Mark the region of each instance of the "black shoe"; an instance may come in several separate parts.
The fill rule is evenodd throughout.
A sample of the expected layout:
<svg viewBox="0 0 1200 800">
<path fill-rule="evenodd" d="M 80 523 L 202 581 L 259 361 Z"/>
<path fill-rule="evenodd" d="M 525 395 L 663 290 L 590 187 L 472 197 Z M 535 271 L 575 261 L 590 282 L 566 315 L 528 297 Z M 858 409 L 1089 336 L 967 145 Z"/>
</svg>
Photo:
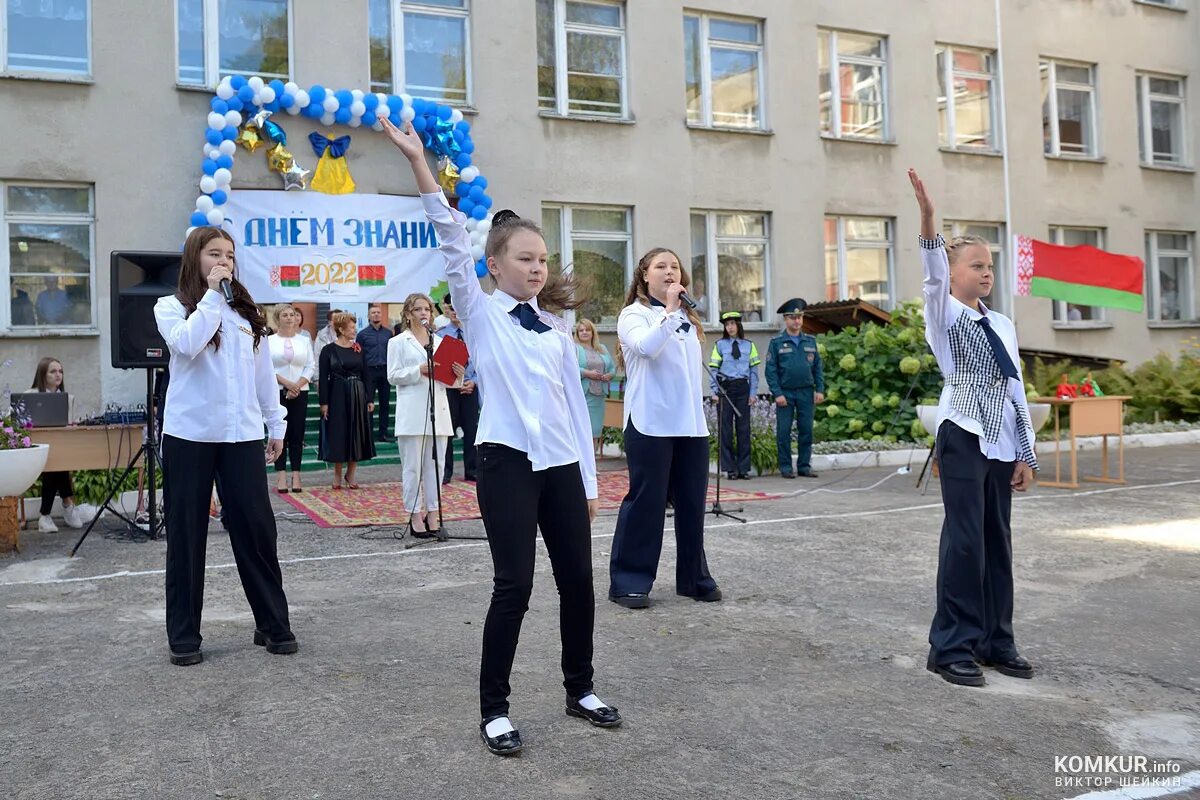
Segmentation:
<svg viewBox="0 0 1200 800">
<path fill-rule="evenodd" d="M 386 434 L 382 436 L 377 438 L 376 441 L 384 443 L 394 443 L 397 441 L 395 437 Z"/>
<path fill-rule="evenodd" d="M 518 730 L 514 730 L 496 737 L 489 737 L 486 732 L 486 726 L 489 722 L 501 717 L 489 717 L 481 722 L 479 728 L 481 738 L 489 750 L 494 754 L 506 756 L 517 754 L 524 748 Z"/>
<path fill-rule="evenodd" d="M 472 474 L 464 476 L 464 481 L 472 483 L 477 483 L 476 475 Z"/>
<path fill-rule="evenodd" d="M 650 600 L 647 593 L 631 593 L 619 595 L 614 595 L 610 593 L 609 598 L 611 601 L 628 609 L 643 609 L 650 607 Z"/>
<path fill-rule="evenodd" d="M 449 477 L 445 477 L 442 481 L 442 486 L 448 485 L 451 483 L 452 479 Z"/>
<path fill-rule="evenodd" d="M 935 665 L 931 660 L 927 662 L 927 669 L 939 675 L 948 682 L 958 685 L 974 687 L 981 687 L 985 685 L 985 680 L 982 672 L 974 661 L 960 661 L 945 665 Z"/>
<path fill-rule="evenodd" d="M 593 710 L 586 709 L 578 701 L 567 698 L 565 712 L 567 716 L 578 717 L 585 719 L 596 727 L 608 728 L 620 726 L 622 719 L 616 707 L 606 706 Z"/>
<path fill-rule="evenodd" d="M 182 666 L 188 666 L 198 664 L 203 661 L 203 656 L 201 650 L 197 649 L 190 652 L 177 652 L 173 650 L 170 651 L 170 661 L 173 665 Z"/>
<path fill-rule="evenodd" d="M 276 654 L 295 654 L 298 650 L 298 644 L 295 638 L 288 639 L 275 642 L 270 641 L 263 632 L 256 630 L 254 634 L 253 641 L 254 645 L 259 646 L 264 646 L 269 653 Z"/>
<path fill-rule="evenodd" d="M 1027 679 L 1031 679 L 1035 673 L 1033 665 L 1021 656 L 1017 655 L 999 660 L 976 659 L 979 666 L 995 668 L 997 672 L 1011 677 Z"/>
<path fill-rule="evenodd" d="M 700 595 L 686 595 L 680 592 L 676 592 L 681 596 L 687 596 L 699 602 L 720 602 L 723 598 L 723 597 L 720 587 L 715 587 L 707 593 Z"/>
<path fill-rule="evenodd" d="M 741 473 L 737 475 L 737 479 L 742 480 L 750 480 L 751 476 L 747 473 Z"/>
<path fill-rule="evenodd" d="M 807 478 L 815 478 L 819 477 L 818 473 L 809 470 L 809 471 L 798 472 L 799 476 Z"/>
<path fill-rule="evenodd" d="M 795 479 L 796 475 L 790 472 L 783 472 L 780 476 L 785 479 Z"/>
<path fill-rule="evenodd" d="M 735 472 L 728 472 L 726 475 L 726 479 L 731 481 L 736 480 L 739 478 Z"/>
</svg>

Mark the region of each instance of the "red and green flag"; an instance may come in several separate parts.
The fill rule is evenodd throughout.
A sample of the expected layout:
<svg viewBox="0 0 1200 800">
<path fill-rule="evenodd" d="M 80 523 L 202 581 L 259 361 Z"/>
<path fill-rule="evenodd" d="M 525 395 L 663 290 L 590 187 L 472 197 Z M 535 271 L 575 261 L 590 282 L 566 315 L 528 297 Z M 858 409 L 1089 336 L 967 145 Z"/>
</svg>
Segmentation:
<svg viewBox="0 0 1200 800">
<path fill-rule="evenodd" d="M 283 287 L 300 287 L 300 265 L 282 265 L 278 267 L 279 271 L 279 285 Z"/>
<path fill-rule="evenodd" d="M 360 265 L 358 267 L 358 282 L 360 286 L 371 287 L 386 286 L 386 265 Z"/>
<path fill-rule="evenodd" d="M 1132 256 L 1110 253 L 1088 245 L 1070 246 L 1056 245 L 1017 235 L 1017 295 L 1046 297 L 1075 304 L 1143 311 L 1144 265 L 1142 259 Z"/>
</svg>

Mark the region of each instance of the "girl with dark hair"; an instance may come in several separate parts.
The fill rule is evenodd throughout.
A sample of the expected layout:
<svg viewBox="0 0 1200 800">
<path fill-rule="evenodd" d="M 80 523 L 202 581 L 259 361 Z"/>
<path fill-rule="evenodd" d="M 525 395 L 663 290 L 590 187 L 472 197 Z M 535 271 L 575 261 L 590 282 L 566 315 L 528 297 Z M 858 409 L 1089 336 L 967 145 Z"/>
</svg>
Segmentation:
<svg viewBox="0 0 1200 800">
<path fill-rule="evenodd" d="M 267 489 L 266 464 L 275 462 L 282 451 L 286 422 L 269 350 L 264 315 L 235 275 L 234 241 L 226 232 L 214 227 L 198 227 L 188 237 L 183 250 L 178 292 L 159 299 L 155 307 L 156 324 L 170 351 L 170 374 L 163 419 L 164 496 L 167 533 L 166 576 L 166 617 L 171 663 L 184 666 L 202 662 L 200 630 L 209 503 L 214 480 L 220 480 L 225 521 L 242 584 L 255 620 L 254 642 L 272 653 L 295 653 L 298 646 L 291 630 L 276 547 L 277 531 Z M 226 304 L 220 290 L 222 280 L 231 282 L 233 302 Z M 264 461 L 263 425 L 269 431 Z"/>
<path fill-rule="evenodd" d="M 487 266 L 497 285 L 489 298 L 477 280 L 464 216 L 450 208 L 426 162 L 421 138 L 407 124 L 402 131 L 384 120 L 384 131 L 410 162 L 428 218 L 434 225 L 444 254 L 453 305 L 464 325 L 468 345 L 486 392 L 477 434 L 477 493 L 495 569 L 494 588 L 483 634 L 480 685 L 481 714 L 480 735 L 490 752 L 506 756 L 522 750 L 520 735 L 509 720 L 509 675 L 532 588 L 538 528 L 549 552 L 559 596 L 566 712 L 599 727 L 613 727 L 622 723 L 617 709 L 602 702 L 593 691 L 594 594 L 592 581 L 590 523 L 597 511 L 597 488 L 588 412 L 579 378 L 577 357 L 566 323 L 545 311 L 578 307 L 571 282 L 549 274 L 546 245 L 536 224 L 506 210 L 495 214 L 486 247 Z"/>
<path fill-rule="evenodd" d="M 50 516 L 56 496 L 63 499 L 63 519 L 70 528 L 82 528 L 88 517 L 95 513 L 93 508 L 80 506 L 75 499 L 71 472 L 63 471 L 41 473 L 41 501 L 38 525 L 38 532 L 49 533 L 59 530 Z M 66 392 L 63 364 L 58 360 L 50 357 L 43 357 L 36 367 L 32 390 L 39 392 Z"/>
</svg>

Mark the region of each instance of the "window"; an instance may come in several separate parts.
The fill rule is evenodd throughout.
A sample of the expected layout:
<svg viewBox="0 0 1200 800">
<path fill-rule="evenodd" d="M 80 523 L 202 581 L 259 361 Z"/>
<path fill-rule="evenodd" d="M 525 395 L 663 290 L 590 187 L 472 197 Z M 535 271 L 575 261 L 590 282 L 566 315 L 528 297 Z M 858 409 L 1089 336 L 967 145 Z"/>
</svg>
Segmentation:
<svg viewBox="0 0 1200 800">
<path fill-rule="evenodd" d="M 824 299 L 828 301 L 858 298 L 885 309 L 893 306 L 892 278 L 893 227 L 891 219 L 872 217 L 849 217 L 827 216 L 824 223 L 826 291 Z"/>
<path fill-rule="evenodd" d="M 1098 156 L 1094 65 L 1072 63 L 1043 59 L 1040 63 L 1043 109 L 1044 153 L 1054 156 L 1075 156 L 1094 157 Z"/>
<path fill-rule="evenodd" d="M 0 5 L 0 69 L 5 72 L 57 75 L 91 75 L 90 0 L 1 0 Z"/>
<path fill-rule="evenodd" d="M 176 0 L 178 71 L 177 81 L 182 85 L 215 87 L 222 77 L 233 74 L 258 75 L 269 81 L 274 78 L 287 81 L 291 73 L 290 28 L 290 0 Z"/>
<path fill-rule="evenodd" d="M 881 141 L 889 138 L 886 97 L 887 93 L 886 38 L 873 35 L 821 29 L 819 33 L 819 78 L 820 132 L 827 136 L 865 139 Z"/>
<path fill-rule="evenodd" d="M 1056 300 L 1053 304 L 1053 322 L 1063 325 L 1075 325 L 1081 327 L 1093 326 L 1099 323 L 1106 323 L 1105 308 L 1075 304 Z M 1051 226 L 1049 230 L 1049 241 L 1054 244 L 1069 246 L 1089 245 L 1099 249 L 1104 247 L 1104 230 L 1099 228 Z"/>
<path fill-rule="evenodd" d="M 601 116 L 628 118 L 626 82 L 626 50 L 624 4 L 615 2 L 571 0 L 537 0 L 537 32 L 539 109 L 561 115 Z"/>
<path fill-rule="evenodd" d="M 1137 79 L 1138 117 L 1141 160 L 1144 164 L 1180 165 L 1187 163 L 1184 78 L 1178 77 L 1138 74 Z"/>
<path fill-rule="evenodd" d="M 1147 269 L 1148 318 L 1152 321 L 1200 321 L 1197 308 L 1196 281 L 1193 248 L 1194 234 L 1185 232 L 1151 231 L 1146 233 Z"/>
<path fill-rule="evenodd" d="M 11 303 L 0 311 L 0 328 L 14 331 L 36 329 L 60 330 L 68 327 L 94 328 L 92 293 L 93 275 L 93 224 L 92 191 L 90 187 L 55 185 L 25 185 L 0 183 L 0 208 L 4 221 L 0 234 L 0 245 L 8 258 L 0 263 L 0 274 L 6 274 Z"/>
<path fill-rule="evenodd" d="M 770 244 L 769 218 L 767 214 L 748 212 L 692 211 L 691 216 L 691 262 L 689 268 L 691 283 L 690 294 L 697 303 L 697 310 L 703 320 L 715 324 L 722 312 L 735 310 L 742 312 L 745 323 L 763 322 L 768 316 L 767 279 L 770 266 Z"/>
<path fill-rule="evenodd" d="M 372 91 L 388 93 L 401 92 L 424 98 L 459 105 L 469 105 L 471 97 L 470 72 L 470 18 L 469 0 L 369 0 L 370 79 Z"/>
<path fill-rule="evenodd" d="M 993 290 L 988 296 L 981 298 L 987 306 L 1003 313 L 1008 313 L 1008 300 L 1010 293 L 1008 289 L 1008 275 L 1005 266 L 1004 225 L 999 223 L 955 221 L 943 220 L 943 235 L 948 241 L 957 236 L 975 236 L 983 238 L 988 242 L 993 261 Z"/>
<path fill-rule="evenodd" d="M 631 222 L 631 210 L 627 208 L 543 205 L 542 225 L 552 267 L 572 272 L 583 282 L 590 297 L 589 301 L 576 311 L 577 316 L 585 317 L 600 325 L 615 326 L 625 298 L 633 266 Z"/>
<path fill-rule="evenodd" d="M 992 151 L 998 150 L 995 127 L 994 56 L 993 52 L 940 44 L 935 50 L 939 85 L 938 105 L 940 145 L 945 148 Z"/>
<path fill-rule="evenodd" d="M 765 94 L 762 22 L 758 20 L 695 14 L 684 15 L 685 78 L 688 125 L 749 129 L 766 129 L 762 98 Z"/>
</svg>

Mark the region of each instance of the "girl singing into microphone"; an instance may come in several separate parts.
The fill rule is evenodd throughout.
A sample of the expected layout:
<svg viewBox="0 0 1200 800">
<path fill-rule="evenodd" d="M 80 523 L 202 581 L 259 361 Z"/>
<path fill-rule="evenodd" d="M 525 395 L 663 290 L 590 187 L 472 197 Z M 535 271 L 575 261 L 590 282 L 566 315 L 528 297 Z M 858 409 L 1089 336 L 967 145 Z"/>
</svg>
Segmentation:
<svg viewBox="0 0 1200 800">
<path fill-rule="evenodd" d="M 490 297 L 483 292 L 476 277 L 463 215 L 450 208 L 426 162 L 422 141 L 407 125 L 403 131 L 383 120 L 385 132 L 410 161 L 428 218 L 435 226 L 446 262 L 453 305 L 464 324 L 466 339 L 486 393 L 477 434 L 477 493 L 495 569 L 493 594 L 484 629 L 480 684 L 481 715 L 480 735 L 491 752 L 506 756 L 522 749 L 521 737 L 509 719 L 509 677 L 522 621 L 532 589 L 536 534 L 539 526 L 550 557 L 559 594 L 566 713 L 605 728 L 621 724 L 620 714 L 594 694 L 592 665 L 594 610 L 591 559 L 590 524 L 597 510 L 597 489 L 588 412 L 579 378 L 577 355 L 565 324 L 542 309 L 575 307 L 568 282 L 549 278 L 546 245 L 537 226 L 509 211 L 496 213 L 486 247 L 487 265 L 498 286 Z"/>
</svg>

